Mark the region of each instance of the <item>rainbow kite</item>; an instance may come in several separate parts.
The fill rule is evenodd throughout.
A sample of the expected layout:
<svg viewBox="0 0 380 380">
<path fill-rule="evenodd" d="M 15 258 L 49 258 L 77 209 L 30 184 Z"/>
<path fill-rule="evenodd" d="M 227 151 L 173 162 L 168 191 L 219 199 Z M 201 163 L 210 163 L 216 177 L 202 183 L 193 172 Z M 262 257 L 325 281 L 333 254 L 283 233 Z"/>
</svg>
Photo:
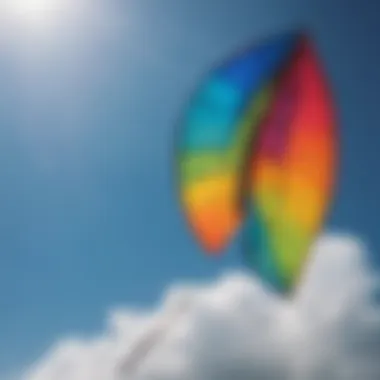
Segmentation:
<svg viewBox="0 0 380 380">
<path fill-rule="evenodd" d="M 191 101 L 183 122 L 178 143 L 178 163 L 180 199 L 191 228 L 205 251 L 211 254 L 218 254 L 231 240 L 238 230 L 242 228 L 243 248 L 247 261 L 260 277 L 278 291 L 287 293 L 294 287 L 300 276 L 310 247 L 322 224 L 331 198 L 335 173 L 336 145 L 334 111 L 331 97 L 322 71 L 310 42 L 304 34 L 296 33 L 286 35 L 246 50 L 211 72 Z"/>
</svg>

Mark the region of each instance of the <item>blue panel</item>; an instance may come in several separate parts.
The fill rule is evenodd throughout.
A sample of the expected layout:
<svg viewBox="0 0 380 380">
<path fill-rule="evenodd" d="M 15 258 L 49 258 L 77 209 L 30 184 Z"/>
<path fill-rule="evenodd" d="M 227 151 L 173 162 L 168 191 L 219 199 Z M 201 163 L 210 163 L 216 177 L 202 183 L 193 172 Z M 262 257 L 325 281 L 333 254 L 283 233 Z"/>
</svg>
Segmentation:
<svg viewBox="0 0 380 380">
<path fill-rule="evenodd" d="M 215 79 L 207 83 L 193 102 L 192 106 L 189 110 L 183 135 L 182 148 L 187 149 L 200 149 L 221 148 L 227 146 L 230 142 L 231 138 L 231 134 L 236 123 L 242 100 L 241 91 L 227 82 Z"/>
<path fill-rule="evenodd" d="M 228 62 L 218 70 L 218 74 L 245 92 L 255 92 L 260 85 L 270 77 L 284 64 L 286 60 L 294 50 L 299 39 L 299 34 L 290 34 L 272 40 L 267 43 L 248 50 L 233 60 Z"/>
</svg>

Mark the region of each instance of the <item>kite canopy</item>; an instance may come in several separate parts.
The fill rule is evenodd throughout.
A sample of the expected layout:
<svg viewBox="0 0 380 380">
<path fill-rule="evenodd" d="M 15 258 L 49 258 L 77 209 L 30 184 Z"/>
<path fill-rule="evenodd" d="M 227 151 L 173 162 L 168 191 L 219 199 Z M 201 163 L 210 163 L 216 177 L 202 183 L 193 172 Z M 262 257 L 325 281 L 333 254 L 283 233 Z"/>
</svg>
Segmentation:
<svg viewBox="0 0 380 380">
<path fill-rule="evenodd" d="M 244 254 L 248 263 L 263 279 L 279 291 L 286 292 L 292 288 L 300 275 L 310 247 L 321 226 L 330 201 L 335 173 L 335 124 L 333 106 L 324 76 L 310 42 L 303 34 L 292 33 L 244 51 L 211 72 L 196 93 L 187 110 L 181 128 L 178 157 L 180 199 L 191 228 L 205 251 L 211 254 L 218 254 L 228 244 L 241 226 L 243 230 Z"/>
</svg>

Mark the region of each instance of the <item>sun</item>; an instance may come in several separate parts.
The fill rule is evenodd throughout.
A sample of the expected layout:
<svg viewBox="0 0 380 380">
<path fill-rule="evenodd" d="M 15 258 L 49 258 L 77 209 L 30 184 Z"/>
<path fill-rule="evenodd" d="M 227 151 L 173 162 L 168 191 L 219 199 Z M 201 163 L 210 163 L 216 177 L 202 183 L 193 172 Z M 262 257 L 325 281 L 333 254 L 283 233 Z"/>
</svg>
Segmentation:
<svg viewBox="0 0 380 380">
<path fill-rule="evenodd" d="M 49 8 L 49 3 L 51 3 L 51 1 L 47 0 L 15 0 L 17 1 L 12 0 L 14 1 L 14 6 L 16 11 L 22 13 L 39 13 L 47 11 Z"/>
<path fill-rule="evenodd" d="M 65 2 L 65 0 L 6 0 L 6 12 L 8 17 L 14 19 L 14 21 L 21 23 L 25 26 L 32 24 L 41 24 L 50 23 L 52 19 L 62 8 L 62 6 Z"/>
</svg>

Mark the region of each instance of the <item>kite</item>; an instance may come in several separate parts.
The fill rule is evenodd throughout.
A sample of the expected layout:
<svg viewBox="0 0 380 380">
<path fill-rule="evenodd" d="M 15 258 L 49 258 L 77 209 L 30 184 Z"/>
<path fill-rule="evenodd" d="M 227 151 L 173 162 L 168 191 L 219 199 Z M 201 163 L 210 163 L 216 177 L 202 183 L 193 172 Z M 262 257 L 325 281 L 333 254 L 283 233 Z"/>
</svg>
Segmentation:
<svg viewBox="0 0 380 380">
<path fill-rule="evenodd" d="M 202 247 L 208 254 L 218 255 L 241 230 L 242 249 L 245 260 L 261 279 L 281 294 L 287 294 L 293 290 L 302 274 L 310 247 L 322 226 L 332 197 L 336 167 L 336 125 L 333 103 L 324 74 L 310 40 L 304 33 L 289 33 L 247 49 L 210 72 L 192 98 L 182 121 L 177 142 L 177 166 L 179 198 L 190 227 Z"/>
</svg>

